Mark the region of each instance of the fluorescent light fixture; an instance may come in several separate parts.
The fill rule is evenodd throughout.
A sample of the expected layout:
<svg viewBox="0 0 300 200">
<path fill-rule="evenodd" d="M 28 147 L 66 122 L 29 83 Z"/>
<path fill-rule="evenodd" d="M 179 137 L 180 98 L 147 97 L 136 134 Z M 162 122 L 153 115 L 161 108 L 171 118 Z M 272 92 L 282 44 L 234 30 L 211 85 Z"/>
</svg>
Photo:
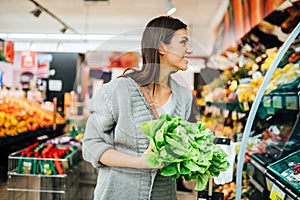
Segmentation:
<svg viewBox="0 0 300 200">
<path fill-rule="evenodd" d="M 25 34 L 11 33 L 13 34 L 8 34 L 8 38 L 13 39 L 13 38 L 16 39 L 44 39 L 48 38 L 46 36 L 46 34 Z"/>
<path fill-rule="evenodd" d="M 8 34 L 4 33 L 0 33 L 0 39 L 4 39 L 8 38 Z"/>
<path fill-rule="evenodd" d="M 109 40 L 111 38 L 115 36 L 113 35 L 82 35 L 82 39 L 85 40 L 101 40 L 99 41 L 105 40 Z"/>
<path fill-rule="evenodd" d="M 79 34 L 47 34 L 47 37 L 45 38 L 52 40 L 82 40 L 82 36 Z"/>
<path fill-rule="evenodd" d="M 176 9 L 172 3 L 171 0 L 166 0 L 165 2 L 167 9 L 167 15 L 171 15 L 175 13 L 176 11 Z"/>
<path fill-rule="evenodd" d="M 140 41 L 142 37 L 141 35 L 136 35 L 116 34 L 40 34 L 20 33 L 0 33 L 0 38 L 2 39 L 6 39 L 14 41 L 42 41 L 40 40 L 48 41 L 46 40 L 55 41 L 53 40 L 61 41 L 65 40 L 70 41 L 74 40 L 77 41 L 81 41 L 79 40 L 86 41 L 109 41 L 107 40 L 116 41 Z"/>
</svg>

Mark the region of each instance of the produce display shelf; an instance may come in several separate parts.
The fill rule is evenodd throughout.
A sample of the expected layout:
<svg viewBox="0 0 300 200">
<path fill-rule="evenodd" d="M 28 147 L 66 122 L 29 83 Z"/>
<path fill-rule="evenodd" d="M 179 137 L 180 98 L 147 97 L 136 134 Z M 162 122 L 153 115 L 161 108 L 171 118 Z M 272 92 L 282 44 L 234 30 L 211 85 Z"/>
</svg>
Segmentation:
<svg viewBox="0 0 300 200">
<path fill-rule="evenodd" d="M 246 102 L 247 106 L 246 104 L 247 109 L 245 109 L 245 102 L 207 102 L 205 103 L 209 106 L 213 106 L 218 107 L 218 108 L 232 111 L 236 111 L 241 113 L 245 113 L 250 111 L 249 110 L 252 104 L 251 102 Z"/>
<path fill-rule="evenodd" d="M 22 133 L 17 134 L 19 135 L 11 136 L 1 137 L 0 140 L 0 147 L 9 146 L 16 143 L 17 144 L 23 141 L 24 141 L 44 135 L 53 134 L 54 134 L 58 132 L 61 132 L 65 126 L 65 124 L 57 124 L 56 127 L 55 131 L 52 126 L 48 126 L 46 127 L 40 128 L 34 131 L 30 131 Z"/>
</svg>

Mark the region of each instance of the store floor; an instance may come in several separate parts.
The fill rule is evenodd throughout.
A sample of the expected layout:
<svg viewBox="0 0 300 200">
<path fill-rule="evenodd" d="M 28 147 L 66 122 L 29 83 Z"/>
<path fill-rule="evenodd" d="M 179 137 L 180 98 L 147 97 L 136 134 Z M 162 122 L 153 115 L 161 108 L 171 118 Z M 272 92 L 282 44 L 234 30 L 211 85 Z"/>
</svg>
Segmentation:
<svg viewBox="0 0 300 200">
<path fill-rule="evenodd" d="M 191 193 L 187 193 L 179 192 L 177 194 L 177 200 L 197 200 L 197 196 L 196 192 Z M 6 183 L 2 182 L 0 184 L 0 200 L 6 200 L 8 199 L 7 188 Z"/>
<path fill-rule="evenodd" d="M 4 182 L 0 182 L 0 200 L 7 200 L 8 198 L 7 190 L 6 183 Z"/>
</svg>

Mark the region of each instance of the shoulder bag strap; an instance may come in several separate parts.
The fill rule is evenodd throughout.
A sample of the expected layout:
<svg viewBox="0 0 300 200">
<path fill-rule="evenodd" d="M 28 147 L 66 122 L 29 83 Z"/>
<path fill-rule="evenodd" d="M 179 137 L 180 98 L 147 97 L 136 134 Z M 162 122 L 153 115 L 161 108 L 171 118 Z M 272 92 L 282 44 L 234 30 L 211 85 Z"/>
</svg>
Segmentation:
<svg viewBox="0 0 300 200">
<path fill-rule="evenodd" d="M 159 116 L 154 106 L 154 104 L 152 100 L 150 98 L 147 92 L 143 86 L 140 86 L 140 88 L 146 99 L 151 109 L 155 119 L 158 119 L 159 117 Z"/>
</svg>

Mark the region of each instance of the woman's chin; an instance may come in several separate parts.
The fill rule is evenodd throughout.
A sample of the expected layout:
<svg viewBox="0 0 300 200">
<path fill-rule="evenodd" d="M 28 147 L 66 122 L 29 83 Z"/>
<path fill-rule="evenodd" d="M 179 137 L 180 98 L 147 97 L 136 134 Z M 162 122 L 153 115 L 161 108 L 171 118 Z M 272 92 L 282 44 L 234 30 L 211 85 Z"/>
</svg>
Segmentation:
<svg viewBox="0 0 300 200">
<path fill-rule="evenodd" d="M 178 70 L 185 71 L 188 69 L 188 65 L 184 65 L 180 66 Z"/>
</svg>

